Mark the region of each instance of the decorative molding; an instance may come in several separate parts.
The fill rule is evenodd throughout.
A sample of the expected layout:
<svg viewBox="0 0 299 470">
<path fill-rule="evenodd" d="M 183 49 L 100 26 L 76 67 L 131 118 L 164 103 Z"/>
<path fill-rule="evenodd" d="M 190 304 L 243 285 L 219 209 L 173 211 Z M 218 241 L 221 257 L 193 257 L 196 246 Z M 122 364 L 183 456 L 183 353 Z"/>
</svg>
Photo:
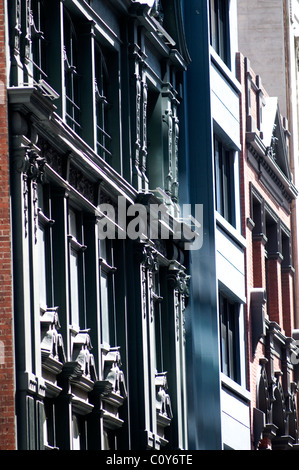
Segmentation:
<svg viewBox="0 0 299 470">
<path fill-rule="evenodd" d="M 72 186 L 82 195 L 90 202 L 94 205 L 98 204 L 97 203 L 97 191 L 94 183 L 89 180 L 80 170 L 71 164 L 70 163 L 69 178 L 69 182 L 71 186 Z"/>
<path fill-rule="evenodd" d="M 47 308 L 41 315 L 41 351 L 43 368 L 55 374 L 59 374 L 61 371 L 66 359 L 62 335 L 58 332 L 60 327 L 58 312 L 58 306 L 53 308 Z"/>
<path fill-rule="evenodd" d="M 161 445 L 165 445 L 169 442 L 165 438 L 165 428 L 170 426 L 173 416 L 170 397 L 167 391 L 168 387 L 167 380 L 167 375 L 166 371 L 161 373 L 156 373 L 155 377 L 156 399 L 156 409 L 157 429 L 157 433 L 161 440 Z"/>
<path fill-rule="evenodd" d="M 121 358 L 119 350 L 119 347 L 112 347 L 104 357 L 103 377 L 103 381 L 100 382 L 101 386 L 101 394 L 103 406 L 103 419 L 105 428 L 114 430 L 121 427 L 123 425 L 123 421 L 119 416 L 119 408 L 123 405 L 124 401 L 127 397 L 127 392 L 124 374 L 121 368 Z"/>
</svg>

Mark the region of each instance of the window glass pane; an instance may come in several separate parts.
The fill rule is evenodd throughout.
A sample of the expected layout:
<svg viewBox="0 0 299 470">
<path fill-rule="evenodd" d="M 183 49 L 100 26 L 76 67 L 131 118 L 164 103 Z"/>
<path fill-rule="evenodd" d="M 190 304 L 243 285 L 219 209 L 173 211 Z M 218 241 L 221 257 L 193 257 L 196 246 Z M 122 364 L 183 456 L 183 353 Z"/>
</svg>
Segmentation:
<svg viewBox="0 0 299 470">
<path fill-rule="evenodd" d="M 108 344 L 110 344 L 109 326 L 109 316 L 108 293 L 108 278 L 106 273 L 102 272 L 101 273 L 101 315 L 102 337 L 102 342 L 104 342 Z"/>
<path fill-rule="evenodd" d="M 215 187 L 216 209 L 230 224 L 235 225 L 234 197 L 235 186 L 234 181 L 234 157 L 233 152 L 225 148 L 221 141 L 215 136 L 214 143 Z"/>
<path fill-rule="evenodd" d="M 233 380 L 239 383 L 240 379 L 239 345 L 239 313 L 238 304 L 232 302 L 221 294 L 219 296 L 219 304 L 221 344 L 221 371 Z"/>
<path fill-rule="evenodd" d="M 76 238 L 77 238 L 77 224 L 76 213 L 72 210 L 70 210 L 69 213 L 69 233 Z"/>
<path fill-rule="evenodd" d="M 222 164 L 221 151 L 221 147 L 219 142 L 216 138 L 215 141 L 215 167 L 216 189 L 216 208 L 218 212 L 222 214 L 223 201 L 222 200 L 223 189 L 222 188 Z"/>
<path fill-rule="evenodd" d="M 223 297 L 224 296 L 220 296 L 219 302 L 220 316 L 221 338 L 221 350 L 222 368 L 222 372 L 226 375 L 228 375 L 229 371 L 228 366 L 228 359 L 227 344 L 228 340 L 227 335 L 227 318 L 225 305 L 225 301 Z"/>
<path fill-rule="evenodd" d="M 231 178 L 230 157 L 230 153 L 227 151 L 223 149 L 223 156 L 222 154 L 223 162 L 222 172 L 223 176 L 223 207 L 222 214 L 225 219 L 231 222 L 231 216 L 230 218 L 231 210 L 231 203 L 230 199 L 231 195 L 231 188 L 230 184 Z"/>
<path fill-rule="evenodd" d="M 214 49 L 224 62 L 228 65 L 229 57 L 229 48 L 228 25 L 228 5 L 227 0 L 210 0 L 210 40 L 211 44 Z"/>
<path fill-rule="evenodd" d="M 76 416 L 73 416 L 73 450 L 80 450 L 80 436 L 79 425 L 78 420 Z"/>
<path fill-rule="evenodd" d="M 73 325 L 79 325 L 79 291 L 78 272 L 79 266 L 78 254 L 75 250 L 71 249 L 70 256 L 70 279 L 71 287 L 70 285 L 71 291 L 71 320 Z"/>
<path fill-rule="evenodd" d="M 226 42 L 227 44 L 226 29 L 226 1 L 224 0 L 219 0 L 218 13 L 219 44 L 218 48 L 218 52 L 219 56 L 223 59 L 224 62 L 226 62 L 227 51 Z"/>
<path fill-rule="evenodd" d="M 65 9 L 64 12 L 64 50 L 65 72 L 65 88 L 66 110 L 66 120 L 72 129 L 78 132 L 80 128 L 79 85 L 79 74 L 77 69 L 78 67 L 78 43 L 75 29 L 70 16 Z"/>
<path fill-rule="evenodd" d="M 47 80 L 47 76 L 45 72 L 46 68 L 46 50 L 45 17 L 45 8 L 43 0 L 32 0 L 31 7 L 31 14 L 30 18 L 31 28 L 32 48 L 32 52 L 33 70 L 34 78 L 37 83 L 41 80 Z"/>
<path fill-rule="evenodd" d="M 39 223 L 38 228 L 37 236 L 39 259 L 38 257 L 39 267 L 39 292 L 40 304 L 46 308 L 47 303 L 46 286 L 46 241 L 45 230 Z"/>
<path fill-rule="evenodd" d="M 219 0 L 211 0 L 210 3 L 210 18 L 211 38 L 211 44 L 216 51 L 218 50 L 217 31 L 217 1 Z"/>
</svg>

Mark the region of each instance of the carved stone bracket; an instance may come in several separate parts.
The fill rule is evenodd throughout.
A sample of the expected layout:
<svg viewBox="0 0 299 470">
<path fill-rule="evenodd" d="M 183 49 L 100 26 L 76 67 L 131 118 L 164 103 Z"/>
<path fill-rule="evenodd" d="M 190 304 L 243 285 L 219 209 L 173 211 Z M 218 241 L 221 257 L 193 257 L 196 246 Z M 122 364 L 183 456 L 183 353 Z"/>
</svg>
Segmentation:
<svg viewBox="0 0 299 470">
<path fill-rule="evenodd" d="M 73 340 L 72 360 L 76 361 L 80 365 L 83 377 L 92 381 L 97 381 L 97 375 L 95 367 L 94 355 L 90 352 L 92 348 L 91 342 L 89 334 L 89 330 L 80 330 Z"/>
<path fill-rule="evenodd" d="M 184 270 L 179 268 L 172 265 L 171 264 L 168 273 L 168 279 L 174 289 L 177 289 L 180 294 L 182 294 L 187 297 L 189 296 L 190 279 L 191 277 L 190 275 L 186 274 Z"/>
<path fill-rule="evenodd" d="M 125 382 L 124 374 L 121 368 L 121 358 L 119 350 L 119 346 L 114 348 L 111 348 L 105 357 L 104 362 L 104 379 L 111 383 L 112 387 L 112 391 L 120 395 L 124 398 L 127 396 L 127 392 Z"/>
<path fill-rule="evenodd" d="M 161 0 L 155 0 L 155 1 L 150 11 L 150 15 L 154 17 L 162 26 L 164 18 L 163 10 L 161 2 Z"/>
<path fill-rule="evenodd" d="M 55 373 L 61 372 L 62 367 L 65 362 L 65 354 L 63 340 L 62 335 L 58 331 L 60 328 L 58 313 L 58 308 L 56 307 L 54 308 L 48 308 L 41 316 L 41 350 L 43 366 L 49 370 Z"/>
<path fill-rule="evenodd" d="M 119 416 L 119 410 L 127 396 L 127 393 L 124 374 L 121 368 L 121 358 L 119 350 L 119 347 L 112 347 L 107 353 L 104 358 L 104 362 L 103 381 L 98 382 L 98 389 L 100 387 L 103 405 L 103 414 L 104 426 L 108 429 L 117 429 L 123 425 L 123 421 Z"/>
</svg>

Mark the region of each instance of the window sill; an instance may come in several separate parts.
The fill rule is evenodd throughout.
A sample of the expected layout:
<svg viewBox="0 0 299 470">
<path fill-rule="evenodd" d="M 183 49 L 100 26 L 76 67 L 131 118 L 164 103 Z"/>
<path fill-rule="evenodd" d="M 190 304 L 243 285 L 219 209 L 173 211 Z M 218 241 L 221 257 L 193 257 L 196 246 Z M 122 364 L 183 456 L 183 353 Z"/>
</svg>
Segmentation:
<svg viewBox="0 0 299 470">
<path fill-rule="evenodd" d="M 229 68 L 216 52 L 213 48 L 214 47 L 210 46 L 210 53 L 211 61 L 218 69 L 222 74 L 224 77 L 235 90 L 236 92 L 240 93 L 241 91 L 241 85 L 240 83 Z"/>
<path fill-rule="evenodd" d="M 237 395 L 241 398 L 247 402 L 251 402 L 251 393 L 242 386 L 231 379 L 222 373 L 221 374 L 221 381 L 222 387 L 228 390 L 234 394 L 235 395 Z"/>
<path fill-rule="evenodd" d="M 246 240 L 236 228 L 234 227 L 215 210 L 216 225 L 217 225 L 231 237 L 237 244 L 241 246 L 241 248 L 246 248 Z"/>
</svg>

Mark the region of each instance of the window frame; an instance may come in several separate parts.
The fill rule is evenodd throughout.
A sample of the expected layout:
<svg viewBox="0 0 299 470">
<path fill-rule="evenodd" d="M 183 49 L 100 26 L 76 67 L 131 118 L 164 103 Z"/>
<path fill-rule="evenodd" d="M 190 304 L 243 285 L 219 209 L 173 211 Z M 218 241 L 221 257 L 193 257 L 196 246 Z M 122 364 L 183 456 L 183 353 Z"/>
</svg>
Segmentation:
<svg viewBox="0 0 299 470">
<path fill-rule="evenodd" d="M 231 299 L 220 290 L 219 293 L 219 324 L 221 368 L 221 372 L 235 382 L 241 385 L 241 365 L 240 342 L 240 304 Z"/>
<path fill-rule="evenodd" d="M 104 349 L 108 350 L 112 347 L 117 346 L 116 327 L 116 318 L 115 295 L 115 284 L 114 275 L 117 269 L 114 265 L 114 251 L 112 241 L 107 239 L 103 240 L 99 238 L 98 240 L 99 248 L 99 279 L 100 301 L 100 327 L 101 343 Z M 102 274 L 105 278 L 107 283 L 106 298 L 106 303 L 107 311 L 103 312 L 102 279 Z M 104 335 L 104 319 L 107 331 Z"/>
<path fill-rule="evenodd" d="M 84 322 L 84 328 L 86 327 L 85 296 L 85 265 L 83 253 L 87 247 L 82 243 L 83 239 L 83 231 L 84 229 L 81 212 L 77 211 L 74 207 L 70 206 L 68 209 L 68 224 L 67 235 L 68 241 L 69 279 L 69 292 L 70 314 L 70 325 L 77 330 Z M 76 256 L 78 264 L 76 268 L 77 296 L 76 302 L 77 301 L 78 310 L 76 316 L 74 316 L 73 308 L 74 302 L 72 300 L 74 293 L 72 290 L 72 276 L 74 273 L 72 272 L 71 259 L 72 251 Z M 75 230 L 72 234 L 71 213 L 75 216 Z M 74 318 L 78 323 L 74 322 Z"/>
<path fill-rule="evenodd" d="M 64 75 L 64 91 L 65 113 L 65 118 L 66 122 L 76 133 L 80 134 L 81 128 L 80 88 L 79 57 L 79 43 L 77 31 L 70 13 L 64 7 L 63 16 L 63 41 Z"/>
<path fill-rule="evenodd" d="M 234 227 L 236 227 L 235 188 L 236 187 L 234 166 L 235 164 L 235 152 L 226 145 L 223 142 L 215 133 L 213 141 L 214 145 L 214 161 L 215 183 L 215 207 L 218 213 L 229 223 Z"/>
<path fill-rule="evenodd" d="M 230 68 L 230 42 L 229 19 L 229 0 L 210 0 L 209 4 L 210 6 L 209 10 L 210 12 L 210 43 L 213 48 L 218 55 L 226 65 Z"/>
<path fill-rule="evenodd" d="M 109 67 L 106 60 L 106 55 L 108 54 L 103 48 L 97 40 L 94 48 L 95 74 L 94 78 L 95 82 L 95 100 L 96 122 L 96 151 L 106 161 L 110 162 L 112 157 L 112 153 L 111 149 L 112 145 L 112 139 L 110 131 L 109 118 L 110 111 L 112 106 L 108 99 Z"/>
<path fill-rule="evenodd" d="M 45 299 L 40 299 L 40 308 L 42 311 L 46 311 L 48 307 L 54 307 L 53 300 L 53 294 L 54 290 L 53 281 L 53 252 L 51 231 L 54 221 L 51 217 L 50 210 L 50 194 L 45 189 L 45 186 L 40 183 L 37 183 L 37 225 L 36 229 L 37 231 L 36 236 L 39 254 L 39 259 L 41 254 L 40 249 L 40 240 L 39 236 L 42 231 L 44 236 L 43 243 L 42 255 L 43 259 L 43 268 L 44 272 L 42 276 L 44 282 L 43 291 L 44 289 Z M 41 293 L 41 286 L 39 289 L 39 296 Z M 39 274 L 39 281 L 41 281 L 41 277 Z"/>
</svg>

